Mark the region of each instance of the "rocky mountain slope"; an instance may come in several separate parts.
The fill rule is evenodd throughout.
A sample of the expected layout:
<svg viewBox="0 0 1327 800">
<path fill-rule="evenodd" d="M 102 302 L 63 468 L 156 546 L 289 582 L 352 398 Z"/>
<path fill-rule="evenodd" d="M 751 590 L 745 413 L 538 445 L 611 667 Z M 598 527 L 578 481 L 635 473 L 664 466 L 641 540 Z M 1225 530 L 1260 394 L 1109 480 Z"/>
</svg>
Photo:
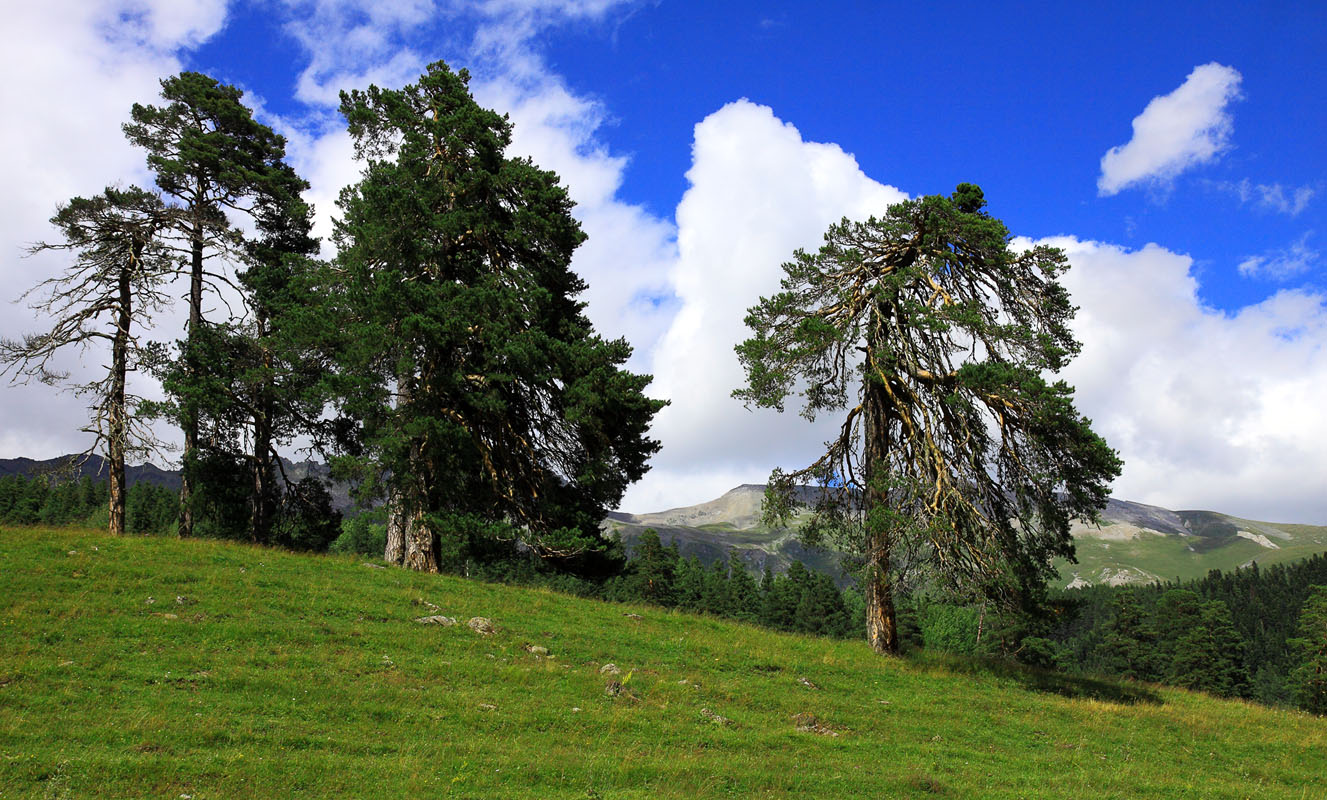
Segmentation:
<svg viewBox="0 0 1327 800">
<path fill-rule="evenodd" d="M 96 480 L 105 480 L 107 475 L 105 460 L 99 455 L 84 457 L 67 455 L 52 459 L 38 460 L 26 458 L 0 459 L 0 478 L 13 474 L 28 476 L 53 475 L 59 480 L 88 476 Z M 344 513 L 353 507 L 349 485 L 330 481 L 328 465 L 313 461 L 293 462 L 282 458 L 282 465 L 286 476 L 294 482 L 310 476 L 321 478 L 327 483 L 332 499 L 333 508 Z M 142 465 L 126 465 L 126 484 L 131 486 L 141 481 L 165 487 L 177 491 L 181 484 L 180 470 L 166 470 L 146 462 Z"/>
<path fill-rule="evenodd" d="M 68 477 L 76 479 L 84 477 L 105 480 L 107 475 L 105 459 L 98 455 L 92 455 L 84 459 L 78 456 L 69 455 L 51 459 L 37 460 L 26 458 L 0 459 L 0 478 L 15 474 L 30 477 L 40 475 L 54 475 L 61 479 Z M 181 482 L 179 470 L 164 470 L 149 463 L 141 465 L 126 465 L 126 483 L 131 486 L 141 481 L 175 490 L 179 489 Z"/>
<path fill-rule="evenodd" d="M 1077 522 L 1073 528 L 1078 564 L 1060 563 L 1061 587 L 1078 587 L 1102 583 L 1115 585 L 1201 577 L 1212 569 L 1229 570 L 1256 562 L 1262 566 L 1295 560 L 1327 550 L 1327 527 L 1254 521 L 1206 510 L 1176 510 L 1112 499 L 1101 516 L 1100 525 Z M 620 534 L 630 550 L 646 528 L 654 528 L 665 544 L 675 543 L 684 557 L 694 555 L 707 563 L 722 557 L 736 558 L 756 572 L 768 565 L 778 572 L 794 559 L 838 575 L 837 555 L 809 549 L 796 540 L 797 521 L 788 529 L 769 529 L 759 524 L 764 485 L 744 484 L 707 503 L 644 514 L 611 513 L 603 525 L 605 532 Z M 802 501 L 813 501 L 817 490 L 805 486 L 800 492 Z"/>
</svg>

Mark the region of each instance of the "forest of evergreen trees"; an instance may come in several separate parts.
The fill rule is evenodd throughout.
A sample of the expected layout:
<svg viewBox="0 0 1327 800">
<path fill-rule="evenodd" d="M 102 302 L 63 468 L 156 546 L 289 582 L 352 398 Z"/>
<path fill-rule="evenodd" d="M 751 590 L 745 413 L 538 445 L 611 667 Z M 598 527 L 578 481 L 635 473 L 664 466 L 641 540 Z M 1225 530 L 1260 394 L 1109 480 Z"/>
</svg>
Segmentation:
<svg viewBox="0 0 1327 800">
<path fill-rule="evenodd" d="M 1256 564 L 1230 572 L 1215 571 L 1200 580 L 1125 587 L 1090 587 L 1060 595 L 1069 610 L 1046 636 L 1055 644 L 1057 661 L 1082 672 L 1134 678 L 1193 688 L 1224 696 L 1248 698 L 1270 705 L 1296 704 L 1299 684 L 1294 675 L 1306 658 L 1299 621 L 1316 587 L 1327 586 L 1327 555 L 1319 554 L 1305 560 L 1263 568 Z"/>
<path fill-rule="evenodd" d="M 109 485 L 106 480 L 98 481 L 89 476 L 74 480 L 59 481 L 46 477 L 29 477 L 17 474 L 0 477 L 0 525 L 31 525 L 107 527 Z M 158 534 L 167 532 L 175 525 L 178 508 L 177 492 L 150 483 L 140 482 L 128 488 L 126 526 L 129 532 L 140 534 Z"/>
</svg>

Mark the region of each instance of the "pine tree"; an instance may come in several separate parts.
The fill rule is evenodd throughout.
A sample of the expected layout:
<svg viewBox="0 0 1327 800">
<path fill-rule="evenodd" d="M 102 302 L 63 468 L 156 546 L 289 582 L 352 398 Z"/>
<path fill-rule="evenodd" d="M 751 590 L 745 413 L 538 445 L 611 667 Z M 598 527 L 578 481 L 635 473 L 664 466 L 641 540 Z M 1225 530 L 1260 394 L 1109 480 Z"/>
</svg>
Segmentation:
<svg viewBox="0 0 1327 800">
<path fill-rule="evenodd" d="M 276 446 L 289 444 L 297 436 L 309 437 L 321 450 L 330 448 L 330 426 L 322 418 L 329 388 L 323 378 L 330 367 L 327 311 L 318 282 L 327 278 L 314 257 L 319 243 L 312 235 L 312 209 L 294 192 L 308 185 L 283 163 L 273 168 L 285 173 L 286 192 L 266 199 L 256 210 L 258 235 L 245 241 L 245 268 L 238 276 L 252 320 L 246 327 L 231 333 L 226 371 L 230 376 L 230 402 L 242 410 L 251 434 L 248 462 L 251 483 L 249 535 L 254 542 L 270 542 L 278 504 L 302 519 L 307 509 L 320 505 L 325 490 L 320 484 L 286 480 L 279 490 L 276 473 L 282 469 Z"/>
<path fill-rule="evenodd" d="M 830 578 L 822 573 L 813 572 L 808 574 L 806 582 L 801 591 L 794 614 L 794 629 L 803 632 L 827 636 L 846 636 L 849 621 L 846 607 L 841 594 Z"/>
<path fill-rule="evenodd" d="M 748 622 L 755 622 L 759 620 L 761 608 L 761 589 L 741 561 L 734 561 L 730 578 L 730 615 L 737 619 Z"/>
<path fill-rule="evenodd" d="M 709 570 L 705 571 L 701 603 L 701 610 L 707 613 L 718 616 L 729 616 L 731 608 L 731 600 L 729 588 L 729 566 L 727 561 L 722 558 L 712 563 Z"/>
<path fill-rule="evenodd" d="M 680 559 L 676 571 L 676 601 L 679 608 L 689 611 L 700 611 L 703 607 L 702 601 L 704 592 L 705 574 L 704 567 L 696 556 L 685 559 Z"/>
<path fill-rule="evenodd" d="M 576 297 L 586 286 L 568 266 L 573 252 L 585 237 L 570 214 L 571 202 L 554 174 L 505 153 L 512 133 L 506 118 L 478 106 L 469 93 L 467 72 L 454 73 L 439 61 L 404 89 L 344 92 L 341 107 L 364 167 L 364 180 L 342 192 L 334 291 L 345 316 L 336 322 L 347 334 L 340 355 L 340 410 L 359 427 L 349 465 L 365 478 L 368 490 L 385 489 L 391 511 L 387 556 L 414 569 L 438 571 L 443 537 L 473 521 L 505 523 L 501 535 L 555 563 L 605 548 L 597 528 L 604 514 L 643 473 L 658 444 L 645 436 L 651 417 L 663 405 L 642 395 L 649 378 L 622 369 L 631 351 L 625 340 L 606 341 L 596 335 Z M 445 548 L 453 559 L 469 559 L 466 542 L 452 541 Z"/>
<path fill-rule="evenodd" d="M 1174 685 L 1208 692 L 1223 696 L 1242 696 L 1248 693 L 1249 676 L 1244 664 L 1243 644 L 1234 627 L 1229 608 L 1222 601 L 1207 601 L 1199 606 L 1196 623 L 1178 637 L 1167 681 Z"/>
<path fill-rule="evenodd" d="M 773 577 L 767 592 L 763 592 L 763 600 L 761 616 L 762 624 L 778 630 L 797 630 L 797 611 L 803 592 L 809 587 L 810 573 L 800 561 L 793 561 L 784 575 Z"/>
<path fill-rule="evenodd" d="M 1157 631 L 1135 595 L 1124 591 L 1115 597 L 1115 616 L 1106 628 L 1102 646 L 1109 660 L 1105 666 L 1113 673 L 1130 679 L 1152 681 L 1161 679 L 1155 664 Z"/>
<path fill-rule="evenodd" d="M 165 382 L 175 398 L 174 413 L 180 423 L 184 438 L 179 535 L 194 535 L 194 495 L 200 475 L 200 435 L 206 414 L 230 412 L 225 397 L 228 383 L 215 359 L 223 350 L 224 337 L 210 336 L 203 314 L 204 290 L 234 283 L 224 264 L 237 261 L 242 253 L 242 237 L 226 216 L 231 213 L 256 217 L 265 205 L 285 206 L 306 186 L 284 165 L 285 139 L 254 119 L 250 110 L 241 103 L 243 92 L 198 72 L 184 72 L 161 81 L 163 106 L 134 105 L 124 131 L 131 143 L 146 150 L 148 168 L 154 173 L 158 188 L 177 205 L 172 224 L 186 254 L 189 282 L 187 330 L 174 378 Z M 221 419 L 213 428 L 223 438 L 232 433 L 229 419 Z"/>
<path fill-rule="evenodd" d="M 61 232 L 61 242 L 36 244 L 32 252 L 57 251 L 73 253 L 74 261 L 62 275 L 44 281 L 27 294 L 41 297 L 32 306 L 55 318 L 51 330 L 25 337 L 22 342 L 0 340 L 0 376 L 13 369 L 15 378 L 35 378 L 46 384 L 64 384 L 66 376 L 51 370 L 49 364 L 56 353 L 67 348 L 85 349 L 98 342 L 109 346 L 110 361 L 106 376 L 71 386 L 74 393 L 92 396 L 91 418 L 83 430 L 94 435 L 92 449 L 105 452 L 109 474 L 109 530 L 114 536 L 125 533 L 126 492 L 124 466 L 127 457 L 147 454 L 156 444 L 149 428 L 139 422 L 134 411 L 140 401 L 127 390 L 127 374 L 156 359 L 152 350 L 138 332 L 167 302 L 164 284 L 172 268 L 162 233 L 174 220 L 157 196 L 132 186 L 125 190 L 110 188 L 94 198 L 76 198 L 60 207 L 51 221 Z"/>
<path fill-rule="evenodd" d="M 1156 642 L 1154 667 L 1161 680 L 1171 682 L 1177 674 L 1175 664 L 1181 638 L 1200 624 L 1203 597 L 1190 589 L 1171 588 L 1165 590 L 1156 600 L 1151 614 L 1156 633 Z"/>
<path fill-rule="evenodd" d="M 1291 645 L 1298 658 L 1298 663 L 1293 671 L 1291 679 L 1301 708 L 1315 714 L 1327 714 L 1327 586 L 1313 586 L 1299 614 L 1298 628 L 1299 636 L 1291 641 Z"/>
<path fill-rule="evenodd" d="M 967 593 L 999 589 L 994 601 L 1027 607 L 1040 597 L 1055 557 L 1072 557 L 1071 519 L 1093 515 L 1106 503 L 1108 484 L 1120 471 L 1120 461 L 1073 406 L 1071 386 L 1042 377 L 1059 371 L 1080 348 L 1068 326 L 1075 310 L 1058 277 L 1068 267 L 1064 252 L 1044 245 L 1014 254 L 1006 226 L 984 211 L 985 199 L 978 187 L 961 183 L 950 197 L 930 196 L 890 206 L 883 218 L 832 226 L 819 253 L 796 252 L 785 268 L 782 291 L 751 308 L 746 320 L 754 335 L 736 348 L 748 382 L 733 394 L 750 405 L 782 410 L 789 394 L 802 391 L 805 417 L 847 409 L 839 435 L 810 467 L 771 475 L 766 516 L 773 523 L 789 513 L 795 483 L 813 480 L 825 489 L 807 533 L 826 533 L 865 562 L 868 639 L 878 652 L 898 651 L 894 596 L 899 563 Z"/>
<path fill-rule="evenodd" d="M 675 606 L 675 575 L 678 561 L 677 550 L 663 546 L 657 532 L 647 528 L 640 537 L 632 565 L 634 572 L 630 582 L 633 587 L 633 598 L 665 607 Z"/>
</svg>

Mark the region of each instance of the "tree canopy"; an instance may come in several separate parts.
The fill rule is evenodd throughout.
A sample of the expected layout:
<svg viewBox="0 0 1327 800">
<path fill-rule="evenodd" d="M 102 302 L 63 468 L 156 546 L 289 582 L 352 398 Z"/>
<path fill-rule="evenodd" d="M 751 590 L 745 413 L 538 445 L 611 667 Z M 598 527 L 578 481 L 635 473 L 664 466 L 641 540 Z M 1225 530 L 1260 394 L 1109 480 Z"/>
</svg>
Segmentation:
<svg viewBox="0 0 1327 800">
<path fill-rule="evenodd" d="M 375 87 L 341 95 L 358 156 L 366 162 L 363 180 L 342 192 L 335 285 L 342 308 L 342 409 L 358 426 L 353 450 L 371 483 L 386 487 L 397 523 L 389 527 L 388 557 L 416 568 L 436 571 L 441 560 L 465 560 L 476 539 L 506 536 L 546 557 L 572 559 L 605 546 L 596 529 L 604 513 L 647 468 L 646 461 L 659 445 L 645 435 L 651 417 L 663 404 L 643 396 L 649 378 L 622 369 L 631 351 L 625 340 L 605 340 L 596 334 L 576 297 L 586 286 L 568 265 L 584 235 L 570 213 L 572 204 L 555 174 L 505 154 L 512 132 L 506 118 L 476 105 L 468 90 L 468 75 L 433 63 L 419 81 L 396 91 Z"/>
<path fill-rule="evenodd" d="M 1043 245 L 1015 253 L 1004 223 L 987 213 L 981 189 L 962 183 L 951 196 L 926 196 L 889 207 L 883 217 L 833 225 L 818 252 L 797 251 L 785 266 L 780 292 L 750 308 L 746 321 L 754 335 L 736 348 L 748 382 L 733 394 L 750 405 L 782 411 L 789 394 L 800 393 L 805 417 L 846 410 L 839 433 L 812 465 L 773 475 L 766 510 L 774 517 L 787 512 L 795 482 L 815 482 L 826 489 L 810 528 L 811 539 L 826 531 L 861 558 L 865 569 L 868 633 L 879 651 L 897 651 L 892 581 L 922 577 L 1012 603 L 1034 597 L 1052 572 L 1052 557 L 1073 558 L 1070 520 L 1094 515 L 1106 503 L 1108 482 L 1120 473 L 1120 460 L 1075 409 L 1069 384 L 1049 381 L 1080 349 L 1069 326 L 1075 309 L 1058 279 L 1068 265 L 1063 251 Z"/>
</svg>

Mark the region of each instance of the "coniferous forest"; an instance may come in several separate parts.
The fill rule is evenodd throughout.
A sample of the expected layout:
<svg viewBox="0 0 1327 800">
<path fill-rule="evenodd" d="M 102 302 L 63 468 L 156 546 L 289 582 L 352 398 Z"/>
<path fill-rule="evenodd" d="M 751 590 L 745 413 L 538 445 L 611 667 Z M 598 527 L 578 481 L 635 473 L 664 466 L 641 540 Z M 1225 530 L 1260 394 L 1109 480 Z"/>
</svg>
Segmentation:
<svg viewBox="0 0 1327 800">
<path fill-rule="evenodd" d="M 851 586 L 795 562 L 785 574 L 752 573 L 740 562 L 701 563 L 647 533 L 630 552 L 598 527 L 659 448 L 648 427 L 667 400 L 648 397 L 650 377 L 626 370 L 631 346 L 599 335 L 587 317 L 571 255 L 584 239 L 558 175 L 506 154 L 512 123 L 471 99 L 467 73 L 436 62 L 414 85 L 343 93 L 340 105 L 362 167 L 361 180 L 341 191 L 332 243 L 316 240 L 304 180 L 285 162 L 285 141 L 253 117 L 239 90 L 193 71 L 164 79 L 160 99 L 133 107 L 123 133 L 142 152 L 156 188 L 120 187 L 114 174 L 98 196 L 71 198 L 52 218 L 57 237 L 32 249 L 64 254 L 69 268 L 28 293 L 50 328 L 0 345 L 0 366 L 12 378 L 60 384 L 90 400 L 85 428 L 108 463 L 108 480 L 11 476 L 0 479 L 0 525 L 105 525 L 112 533 L 221 538 L 306 551 L 366 554 L 409 569 L 551 588 L 586 596 L 715 615 L 780 630 L 832 637 L 866 637 L 883 654 L 919 647 L 1023 662 L 1035 667 L 1156 682 L 1320 712 L 1327 708 L 1327 557 L 1264 570 L 1256 566 L 1190 583 L 1046 592 L 1052 559 L 1072 554 L 1069 521 L 1101 507 L 1121 462 L 1074 407 L 1067 383 L 1046 381 L 1078 351 L 1067 323 L 1074 311 L 1058 278 L 1068 259 L 1054 247 L 1010 253 L 1010 236 L 975 185 L 890 207 L 883 219 L 832 227 L 819 254 L 797 253 L 786 266 L 785 291 L 750 309 L 753 337 L 737 348 L 750 380 L 737 398 L 777 410 L 805 382 L 806 412 L 846 410 L 842 436 L 805 470 L 774 474 L 766 511 L 773 519 L 789 513 L 794 477 L 830 489 L 805 532 L 810 543 L 831 543 L 851 556 Z M 182 445 L 180 491 L 125 481 L 125 464 L 163 450 L 155 431 L 170 427 Z M 287 477 L 280 455 L 296 447 L 328 461 L 336 478 L 356 486 L 357 513 L 342 519 L 322 481 Z M 109 351 L 106 371 L 71 384 L 56 355 L 95 343 Z M 986 345 L 991 362 L 952 364 L 955 330 Z M 165 399 L 137 396 L 143 377 L 159 382 Z M 185 321 L 180 331 L 153 327 L 168 312 Z"/>
</svg>

